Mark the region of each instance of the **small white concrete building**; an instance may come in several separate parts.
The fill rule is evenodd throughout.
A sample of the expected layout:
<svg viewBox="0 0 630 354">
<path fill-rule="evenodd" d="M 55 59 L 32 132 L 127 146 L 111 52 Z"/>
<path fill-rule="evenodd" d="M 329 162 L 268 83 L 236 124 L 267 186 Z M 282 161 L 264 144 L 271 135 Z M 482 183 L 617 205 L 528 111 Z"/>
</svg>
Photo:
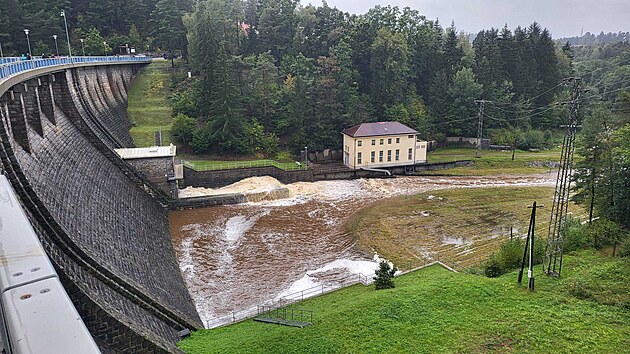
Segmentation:
<svg viewBox="0 0 630 354">
<path fill-rule="evenodd" d="M 378 122 L 374 123 L 363 123 L 343 130 L 343 161 L 345 165 L 352 169 L 391 167 L 413 165 L 420 163 L 426 163 L 427 142 L 416 140 L 418 132 L 398 122 Z"/>
</svg>

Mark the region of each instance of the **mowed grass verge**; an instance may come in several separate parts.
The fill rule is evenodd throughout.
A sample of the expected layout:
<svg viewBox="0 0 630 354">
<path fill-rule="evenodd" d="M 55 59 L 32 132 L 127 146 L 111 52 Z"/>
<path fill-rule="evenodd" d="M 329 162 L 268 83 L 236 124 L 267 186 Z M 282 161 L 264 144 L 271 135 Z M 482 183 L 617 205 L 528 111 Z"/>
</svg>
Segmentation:
<svg viewBox="0 0 630 354">
<path fill-rule="evenodd" d="M 171 132 L 172 122 L 172 110 L 168 101 L 170 80 L 169 71 L 170 65 L 170 61 L 154 61 L 143 69 L 135 78 L 128 95 L 128 114 L 133 126 L 130 132 L 137 147 L 145 147 L 154 145 L 154 132 L 162 130 L 163 144 L 167 145 L 172 142 Z"/>
<path fill-rule="evenodd" d="M 260 160 L 230 161 L 204 160 L 185 160 L 185 164 L 186 166 L 198 171 L 206 171 L 243 168 L 260 167 L 276 167 L 282 170 L 299 170 L 304 169 L 304 166 L 295 162 L 279 162 L 275 160 L 264 159 Z"/>
<path fill-rule="evenodd" d="M 396 289 L 375 291 L 372 286 L 357 285 L 326 295 L 304 301 L 296 306 L 314 311 L 314 325 L 303 329 L 260 323 L 249 320 L 224 328 L 197 331 L 178 345 L 187 353 L 465 353 L 626 353 L 630 347 L 630 266 L 628 260 L 608 258 L 593 251 L 584 251 L 575 256 L 566 256 L 561 279 L 542 276 L 539 267 L 535 269 L 537 290 L 532 293 L 516 285 L 516 272 L 497 278 L 487 278 L 476 275 L 450 272 L 439 266 L 434 266 L 396 278 Z M 605 302 L 609 294 L 617 294 L 617 302 Z M 585 295 L 579 290 L 588 290 Z"/>
<path fill-rule="evenodd" d="M 447 263 L 464 267 L 474 266 L 485 260 L 498 249 L 503 242 L 510 237 L 510 226 L 516 235 L 527 233 L 531 209 L 526 208 L 534 202 L 545 207 L 537 210 L 536 235 L 546 237 L 554 191 L 554 187 L 490 187 L 488 188 L 463 188 L 433 191 L 411 196 L 399 196 L 377 201 L 356 212 L 346 224 L 346 230 L 357 239 L 357 247 L 369 254 L 375 252 L 384 257 L 403 269 L 412 269 L 439 257 Z M 585 217 L 586 211 L 572 204 L 569 209 L 576 217 Z"/>
<path fill-rule="evenodd" d="M 427 159 L 429 163 L 448 162 L 462 160 L 473 160 L 474 166 L 460 167 L 446 170 L 426 171 L 419 172 L 420 174 L 427 175 L 437 174 L 442 175 L 464 176 L 475 175 L 519 174 L 536 174 L 550 172 L 550 167 L 543 167 L 531 166 L 530 164 L 534 162 L 558 162 L 560 159 L 560 148 L 536 152 L 516 150 L 514 162 L 512 159 L 512 151 L 486 150 L 482 151 L 481 158 L 476 158 L 476 149 L 470 148 L 452 147 L 438 149 L 428 153 Z"/>
</svg>

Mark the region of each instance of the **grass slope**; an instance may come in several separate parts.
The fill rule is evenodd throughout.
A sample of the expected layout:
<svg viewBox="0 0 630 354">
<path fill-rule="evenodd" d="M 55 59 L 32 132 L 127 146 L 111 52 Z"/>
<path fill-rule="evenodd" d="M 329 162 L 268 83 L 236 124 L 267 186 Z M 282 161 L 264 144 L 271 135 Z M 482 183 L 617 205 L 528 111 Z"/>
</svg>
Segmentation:
<svg viewBox="0 0 630 354">
<path fill-rule="evenodd" d="M 261 167 L 274 166 L 283 170 L 296 170 L 305 169 L 300 165 L 296 164 L 296 162 L 279 162 L 274 160 L 264 159 L 259 160 L 231 161 L 203 160 L 185 160 L 188 166 L 198 171 L 206 171 L 228 169 L 233 169 L 255 167 Z"/>
<path fill-rule="evenodd" d="M 154 145 L 154 132 L 162 129 L 163 140 L 163 144 L 167 145 L 173 141 L 170 133 L 172 124 L 172 110 L 168 101 L 170 80 L 169 75 L 170 61 L 154 61 L 147 66 L 137 75 L 129 92 L 128 99 L 128 114 L 133 126 L 130 132 L 137 147 L 145 147 Z"/>
<path fill-rule="evenodd" d="M 566 256 L 562 279 L 555 279 L 540 275 L 540 269 L 536 269 L 537 292 L 531 293 L 515 284 L 516 273 L 492 279 L 470 274 L 452 273 L 438 266 L 434 266 L 396 278 L 396 289 L 376 291 L 371 287 L 357 285 L 301 303 L 301 308 L 314 310 L 314 325 L 303 329 L 259 323 L 249 320 L 225 328 L 197 331 L 178 345 L 187 353 L 436 353 L 486 353 L 490 352 L 549 353 L 617 353 L 628 352 L 630 345 L 630 265 L 628 260 L 613 259 L 585 250 L 577 256 Z M 575 290 L 576 282 L 593 285 L 586 296 Z M 595 297 L 595 293 L 607 298 L 610 293 L 615 293 L 619 300 L 612 305 Z"/>
<path fill-rule="evenodd" d="M 347 224 L 347 229 L 358 241 L 358 247 L 370 254 L 376 252 L 403 269 L 411 269 L 426 263 L 425 254 L 438 252 L 443 259 L 454 261 L 465 267 L 476 265 L 496 251 L 505 240 L 509 238 L 510 226 L 514 227 L 516 234 L 527 234 L 531 209 L 526 208 L 534 201 L 547 207 L 537 210 L 536 235 L 546 236 L 554 188 L 548 187 L 493 187 L 489 188 L 464 188 L 434 191 L 411 196 L 400 196 L 377 201 L 355 213 Z M 579 217 L 586 213 L 572 204 L 570 210 Z M 429 216 L 422 216 L 423 211 Z"/>
<path fill-rule="evenodd" d="M 532 174 L 548 172 L 550 168 L 540 167 L 533 167 L 528 164 L 534 162 L 559 161 L 560 157 L 560 150 L 559 148 L 538 152 L 532 152 L 517 150 L 515 153 L 515 161 L 511 159 L 512 155 L 512 151 L 483 150 L 481 158 L 475 158 L 476 149 L 456 147 L 440 148 L 429 153 L 427 157 L 429 163 L 457 161 L 458 160 L 473 160 L 475 166 L 467 167 L 460 167 L 448 170 L 428 171 L 423 171 L 422 174 L 434 174 L 460 176 L 473 175 L 519 174 Z"/>
</svg>

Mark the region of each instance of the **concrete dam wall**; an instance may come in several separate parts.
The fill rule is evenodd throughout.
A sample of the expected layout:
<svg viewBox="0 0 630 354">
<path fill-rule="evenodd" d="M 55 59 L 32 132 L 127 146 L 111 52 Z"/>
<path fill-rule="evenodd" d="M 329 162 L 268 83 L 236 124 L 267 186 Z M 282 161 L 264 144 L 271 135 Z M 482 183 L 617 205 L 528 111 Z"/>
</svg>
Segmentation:
<svg viewBox="0 0 630 354">
<path fill-rule="evenodd" d="M 177 352 L 176 343 L 184 331 L 203 327 L 180 273 L 169 234 L 166 206 L 168 198 L 164 193 L 150 185 L 133 167 L 120 159 L 112 149 L 133 146 L 129 131 L 131 124 L 127 116 L 127 90 L 140 65 L 128 64 L 95 64 L 47 71 L 35 77 L 31 76 L 0 91 L 0 168 L 10 181 L 70 297 L 90 332 L 103 352 Z"/>
</svg>

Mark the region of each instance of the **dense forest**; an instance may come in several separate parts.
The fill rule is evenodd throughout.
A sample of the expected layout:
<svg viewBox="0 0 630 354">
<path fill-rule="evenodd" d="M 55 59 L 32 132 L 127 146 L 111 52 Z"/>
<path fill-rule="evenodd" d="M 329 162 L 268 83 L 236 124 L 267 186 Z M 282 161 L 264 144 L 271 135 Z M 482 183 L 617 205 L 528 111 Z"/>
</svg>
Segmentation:
<svg viewBox="0 0 630 354">
<path fill-rule="evenodd" d="M 479 98 L 490 101 L 485 106 L 486 127 L 496 142 L 520 142 L 521 147 L 533 147 L 549 140 L 550 131 L 560 126 L 564 111 L 555 104 L 568 94 L 560 79 L 571 74 L 571 47 L 557 47 L 549 32 L 536 23 L 526 27 L 491 29 L 478 33 L 472 42 L 452 24 L 447 27 L 409 8 L 378 6 L 361 15 L 345 13 L 324 3 L 320 6 L 301 6 L 297 0 L 152 0 L 106 1 L 60 0 L 47 2 L 44 8 L 37 0 L 1 0 L 0 41 L 6 53 L 16 55 L 27 51 L 23 28 L 29 28 L 34 54 L 53 53 L 52 34 L 64 35 L 61 9 L 66 11 L 72 48 L 75 53 L 85 50 L 86 54 L 112 54 L 120 45 L 130 45 L 141 51 L 178 51 L 187 58 L 193 78 L 179 81 L 172 101 L 176 117 L 174 131 L 183 143 L 191 145 L 196 152 L 274 153 L 279 147 L 295 151 L 305 146 L 315 150 L 339 147 L 343 128 L 362 122 L 396 120 L 415 128 L 427 139 L 440 139 L 447 135 L 476 135 Z M 63 39 L 58 47 L 62 55 L 67 52 Z"/>
<path fill-rule="evenodd" d="M 576 53 L 576 69 L 584 79 L 586 86 L 580 100 L 582 107 L 582 123 L 576 151 L 583 159 L 577 163 L 577 169 L 573 177 L 576 182 L 576 191 L 575 200 L 587 207 L 593 206 L 595 215 L 606 217 L 615 223 L 608 226 L 605 233 L 611 240 L 604 240 L 614 244 L 623 235 L 615 225 L 619 225 L 626 229 L 630 229 L 630 42 L 586 47 Z M 630 255 L 630 240 L 625 251 Z"/>
<path fill-rule="evenodd" d="M 63 17 L 60 16 L 62 9 L 66 15 L 72 52 L 78 54 L 85 50 L 85 55 L 101 55 L 118 53 L 117 47 L 126 45 L 136 48 L 139 52 L 154 51 L 176 51 L 185 50 L 186 46 L 182 17 L 184 13 L 192 9 L 192 0 L 109 0 L 105 1 L 75 0 L 0 0 L 0 42 L 5 55 L 18 55 L 28 52 L 26 37 L 23 30 L 28 28 L 33 55 L 54 54 L 56 50 L 53 35 L 58 35 L 60 55 L 68 55 Z"/>
<path fill-rule="evenodd" d="M 491 129 L 518 130 L 520 135 L 544 141 L 542 130 L 558 128 L 564 113 L 554 104 L 567 94 L 560 80 L 571 73 L 571 46 L 557 47 L 548 31 L 535 22 L 527 27 L 492 29 L 480 32 L 472 42 L 452 24 L 445 28 L 437 21 L 428 19 L 410 8 L 385 7 L 377 6 L 362 15 L 344 13 L 323 3 L 320 7 L 302 6 L 295 0 L 206 0 L 196 2 L 191 13 L 184 16 L 188 43 L 189 60 L 194 79 L 182 83 L 173 101 L 177 115 L 175 132 L 199 151 L 273 152 L 278 145 L 296 150 L 308 145 L 309 149 L 338 148 L 341 129 L 361 122 L 395 120 L 417 129 L 424 138 L 441 138 L 447 135 L 476 135 L 478 108 L 474 100 L 487 99 L 485 126 Z"/>
</svg>

